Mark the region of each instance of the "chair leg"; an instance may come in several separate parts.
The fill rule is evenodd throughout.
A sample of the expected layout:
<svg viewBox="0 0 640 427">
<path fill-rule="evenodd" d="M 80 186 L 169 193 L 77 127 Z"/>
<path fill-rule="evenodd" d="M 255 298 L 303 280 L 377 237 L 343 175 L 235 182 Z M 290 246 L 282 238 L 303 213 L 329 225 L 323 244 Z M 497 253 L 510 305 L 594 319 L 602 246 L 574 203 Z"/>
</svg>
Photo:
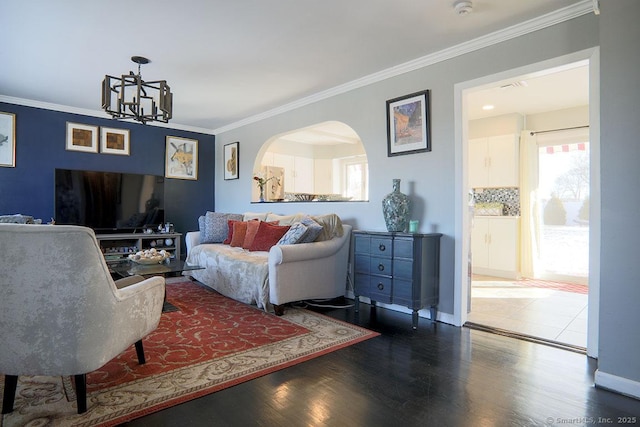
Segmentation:
<svg viewBox="0 0 640 427">
<path fill-rule="evenodd" d="M 74 376 L 75 380 L 78 414 L 81 414 L 87 411 L 86 390 L 86 374 L 78 374 Z"/>
<path fill-rule="evenodd" d="M 2 414 L 6 414 L 12 412 L 14 403 L 15 396 L 17 385 L 18 376 L 10 375 L 5 375 L 4 392 L 3 397 Z"/>
<path fill-rule="evenodd" d="M 145 364 L 146 362 L 143 346 L 142 340 L 140 340 L 135 343 L 136 353 L 138 358 L 139 364 Z"/>
<path fill-rule="evenodd" d="M 2 414 L 6 414 L 12 412 L 17 386 L 17 376 L 9 375 L 5 375 L 5 382 L 3 399 Z M 75 378 L 78 414 L 83 413 L 87 411 L 86 394 L 86 375 L 84 374 L 74 375 Z"/>
</svg>

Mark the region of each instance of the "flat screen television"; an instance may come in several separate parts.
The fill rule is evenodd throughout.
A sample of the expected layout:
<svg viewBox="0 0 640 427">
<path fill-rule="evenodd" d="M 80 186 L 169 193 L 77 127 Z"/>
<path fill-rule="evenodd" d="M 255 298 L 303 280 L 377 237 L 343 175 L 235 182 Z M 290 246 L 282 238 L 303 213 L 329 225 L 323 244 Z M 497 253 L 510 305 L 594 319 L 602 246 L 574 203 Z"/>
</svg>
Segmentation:
<svg viewBox="0 0 640 427">
<path fill-rule="evenodd" d="M 164 222 L 164 176 L 125 173 L 79 170 L 55 169 L 55 224 L 83 225 L 92 228 L 97 233 L 133 232 L 148 228 L 155 228 Z"/>
</svg>

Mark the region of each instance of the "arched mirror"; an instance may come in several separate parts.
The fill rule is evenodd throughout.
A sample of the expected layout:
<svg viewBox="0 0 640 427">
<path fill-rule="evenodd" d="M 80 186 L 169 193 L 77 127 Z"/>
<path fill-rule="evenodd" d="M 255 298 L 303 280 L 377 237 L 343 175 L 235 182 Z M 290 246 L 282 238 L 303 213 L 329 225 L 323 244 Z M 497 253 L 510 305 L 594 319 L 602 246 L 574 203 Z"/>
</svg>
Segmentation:
<svg viewBox="0 0 640 427">
<path fill-rule="evenodd" d="M 353 129 L 344 123 L 336 121 L 329 121 L 277 135 L 267 140 L 258 153 L 254 165 L 254 185 L 252 185 L 252 201 L 279 202 L 323 201 L 368 201 L 368 161 L 361 139 Z M 265 182 L 261 196 L 259 180 Z"/>
</svg>

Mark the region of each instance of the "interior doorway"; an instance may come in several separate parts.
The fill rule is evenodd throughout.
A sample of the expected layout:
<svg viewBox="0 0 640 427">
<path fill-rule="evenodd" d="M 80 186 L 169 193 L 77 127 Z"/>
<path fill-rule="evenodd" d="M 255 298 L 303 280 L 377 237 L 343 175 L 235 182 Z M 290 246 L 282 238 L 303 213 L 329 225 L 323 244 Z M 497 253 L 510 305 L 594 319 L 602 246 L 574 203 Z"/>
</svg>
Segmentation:
<svg viewBox="0 0 640 427">
<path fill-rule="evenodd" d="M 501 295 L 501 307 L 513 310 L 501 325 L 506 329 L 517 324 L 517 307 L 523 300 L 528 302 L 527 312 L 544 326 L 561 328 L 567 332 L 571 331 L 568 324 L 560 325 L 551 314 L 561 314 L 560 309 L 571 308 L 563 314 L 571 320 L 582 324 L 581 328 L 582 338 L 580 347 L 587 347 L 587 354 L 596 358 L 597 329 L 589 336 L 590 313 L 597 312 L 598 283 L 589 283 L 589 268 L 599 257 L 598 250 L 593 250 L 594 240 L 589 238 L 594 236 L 599 240 L 598 229 L 590 230 L 589 225 L 593 224 L 594 218 L 584 212 L 595 212 L 599 216 L 597 205 L 600 194 L 595 194 L 595 210 L 593 190 L 598 188 L 597 182 L 586 183 L 586 192 L 583 186 L 570 197 L 565 194 L 554 198 L 554 204 L 558 199 L 570 202 L 565 209 L 565 227 L 568 221 L 576 228 L 563 230 L 560 224 L 552 228 L 541 222 L 537 237 L 534 233 L 533 238 L 538 238 L 530 248 L 530 261 L 523 261 L 522 251 L 518 248 L 518 257 L 521 264 L 518 268 L 518 274 L 513 277 L 499 277 L 475 274 L 471 264 L 472 254 L 468 254 L 468 261 L 465 256 L 473 245 L 469 237 L 473 219 L 473 209 L 467 206 L 467 196 L 473 189 L 468 186 L 462 186 L 463 197 L 460 206 L 462 230 L 461 278 L 467 278 L 461 281 L 462 290 L 458 295 L 467 297 L 468 305 L 461 298 L 460 319 L 472 320 L 475 312 L 482 312 L 482 306 L 472 300 L 473 291 L 486 301 L 491 293 Z M 580 66 L 591 72 L 595 65 L 588 60 L 577 63 L 560 61 L 556 67 L 540 68 L 538 64 L 521 74 L 512 73 L 506 80 L 503 75 L 492 82 L 485 78 L 475 86 L 469 82 L 466 87 L 459 88 L 461 95 L 461 146 L 471 138 L 473 130 L 468 128 L 471 118 L 469 112 L 468 94 L 480 90 L 489 90 L 497 87 L 504 91 L 504 83 L 514 82 L 527 84 L 532 75 L 545 76 L 560 71 Z M 536 161 L 543 165 L 541 169 L 544 173 L 549 170 L 547 156 L 577 151 L 587 156 L 587 172 L 590 164 L 596 170 L 599 159 L 598 142 L 594 153 L 591 147 L 589 123 L 593 117 L 598 117 L 592 112 L 598 108 L 587 103 L 586 108 L 587 124 L 579 123 L 588 140 L 568 143 L 545 142 L 536 148 Z M 541 140 L 550 140 L 551 131 L 543 137 L 543 130 L 557 130 L 575 127 L 570 118 L 569 125 L 556 124 L 549 127 L 533 127 Z M 577 231 L 578 238 L 572 245 L 579 247 L 580 257 L 577 252 L 557 244 L 559 238 L 562 244 L 567 243 L 566 232 Z M 535 123 L 528 119 L 537 114 L 553 113 L 558 110 L 549 110 L 525 115 L 521 130 L 530 130 Z M 597 89 L 597 85 L 590 84 L 596 76 L 592 75 L 586 78 L 586 83 L 582 88 L 587 95 Z M 522 264 L 534 266 L 536 274 L 528 274 L 523 276 L 520 268 Z M 580 291 L 570 293 L 576 296 L 575 301 L 567 298 L 553 300 L 553 295 L 566 297 L 570 296 L 569 288 Z M 469 164 L 467 147 L 460 147 L 463 154 L 463 165 Z M 542 177 L 540 189 L 548 185 L 544 181 L 555 181 L 558 177 Z M 546 306 L 549 310 L 531 314 L 532 309 Z M 469 177 L 466 165 L 462 174 L 465 183 Z M 546 206 L 551 198 L 537 201 Z M 575 340 L 564 338 L 570 344 L 575 344 Z M 461 313 L 468 307 L 472 308 L 469 313 Z M 530 329 L 522 333 L 535 335 Z M 596 306 L 589 309 L 588 305 L 594 303 L 594 297 Z M 541 219 L 544 220 L 544 211 L 540 210 Z M 525 216 L 521 220 L 528 221 L 532 219 Z M 593 295 L 589 295 L 591 290 L 587 285 L 594 289 Z M 523 108 L 511 111 L 521 113 Z M 497 309 L 492 307 L 493 314 L 497 314 Z M 565 261 L 561 260 L 559 254 L 564 255 Z M 580 192 L 579 197 L 573 197 Z M 556 155 L 555 160 L 561 159 Z M 474 282 L 479 286 L 473 287 Z"/>
</svg>

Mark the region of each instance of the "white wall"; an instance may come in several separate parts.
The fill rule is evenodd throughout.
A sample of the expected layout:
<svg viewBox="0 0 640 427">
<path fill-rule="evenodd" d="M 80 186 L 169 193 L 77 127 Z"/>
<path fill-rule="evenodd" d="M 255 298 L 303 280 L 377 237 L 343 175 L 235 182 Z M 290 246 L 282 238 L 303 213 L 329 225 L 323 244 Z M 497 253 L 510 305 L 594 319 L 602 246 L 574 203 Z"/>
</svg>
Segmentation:
<svg viewBox="0 0 640 427">
<path fill-rule="evenodd" d="M 572 108 L 536 114 L 528 115 L 526 117 L 526 130 L 539 131 L 585 126 L 589 126 L 589 105 Z"/>
<path fill-rule="evenodd" d="M 440 311 L 453 314 L 454 284 L 455 210 L 456 195 L 454 189 L 455 173 L 454 84 L 590 48 L 598 44 L 597 18 L 593 15 L 585 15 L 570 21 L 473 52 L 336 96 L 251 124 L 216 135 L 217 158 L 222 158 L 222 146 L 230 142 L 240 141 L 240 180 L 223 181 L 221 168 L 216 168 L 216 209 L 220 211 L 240 212 L 249 211 L 271 211 L 279 213 L 308 212 L 316 213 L 336 212 L 347 222 L 360 229 L 385 231 L 380 201 L 391 189 L 392 178 L 402 179 L 401 190 L 413 199 L 412 218 L 420 220 L 420 232 L 439 232 L 444 234 L 441 250 Z M 370 202 L 291 204 L 250 204 L 251 176 L 254 159 L 262 144 L 272 136 L 293 129 L 300 128 L 328 120 L 342 121 L 353 128 L 362 139 L 369 161 L 370 183 Z M 386 116 L 386 100 L 426 89 L 431 89 L 431 125 L 432 152 L 392 157 L 387 157 Z"/>
<path fill-rule="evenodd" d="M 468 139 L 481 138 L 485 137 L 512 134 L 519 135 L 524 128 L 524 118 L 521 114 L 513 113 L 494 117 L 469 121 L 468 126 Z"/>
</svg>

